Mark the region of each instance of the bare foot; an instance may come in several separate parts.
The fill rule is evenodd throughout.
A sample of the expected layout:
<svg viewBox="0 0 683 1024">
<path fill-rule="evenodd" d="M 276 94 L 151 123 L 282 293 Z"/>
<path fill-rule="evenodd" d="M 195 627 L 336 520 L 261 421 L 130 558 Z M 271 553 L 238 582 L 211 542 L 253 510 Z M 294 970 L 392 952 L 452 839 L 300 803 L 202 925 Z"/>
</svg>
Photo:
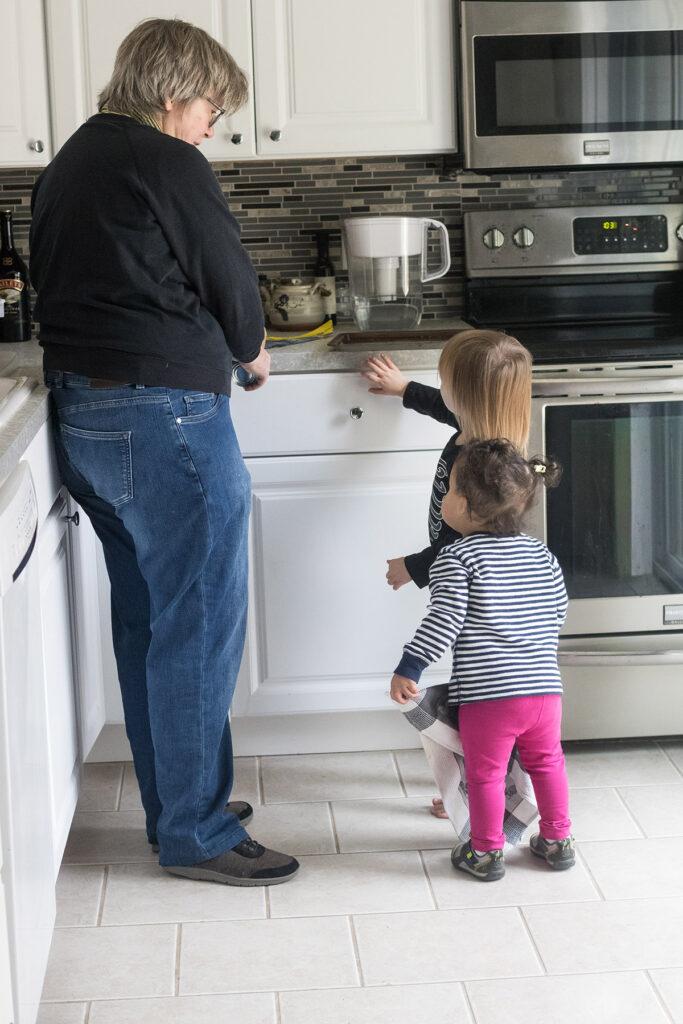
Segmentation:
<svg viewBox="0 0 683 1024">
<path fill-rule="evenodd" d="M 434 797 L 432 800 L 432 805 L 429 810 L 432 815 L 441 819 L 449 819 L 444 807 L 443 799 L 439 797 Z"/>
</svg>

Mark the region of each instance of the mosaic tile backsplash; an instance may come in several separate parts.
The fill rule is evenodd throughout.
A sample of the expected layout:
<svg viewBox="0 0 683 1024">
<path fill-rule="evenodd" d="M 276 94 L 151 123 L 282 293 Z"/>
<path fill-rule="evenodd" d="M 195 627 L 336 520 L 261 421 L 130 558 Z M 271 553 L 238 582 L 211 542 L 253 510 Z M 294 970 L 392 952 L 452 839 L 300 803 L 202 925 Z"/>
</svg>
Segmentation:
<svg viewBox="0 0 683 1024">
<path fill-rule="evenodd" d="M 521 207 L 683 202 L 683 167 L 660 167 L 512 173 L 487 175 L 463 171 L 458 157 L 422 156 L 215 163 L 214 169 L 231 209 L 241 225 L 243 240 L 259 273 L 269 276 L 311 276 L 316 250 L 312 232 L 321 228 L 332 230 L 330 254 L 337 271 L 338 284 L 345 276 L 340 264 L 339 220 L 352 215 L 407 214 L 428 216 L 443 221 L 449 229 L 452 265 L 446 277 L 424 285 L 425 319 L 461 315 L 463 302 L 463 262 L 462 217 L 467 210 Z M 17 246 L 30 263 L 28 240 L 31 189 L 38 174 L 35 170 L 0 169 L 0 207 L 13 207 Z"/>
</svg>

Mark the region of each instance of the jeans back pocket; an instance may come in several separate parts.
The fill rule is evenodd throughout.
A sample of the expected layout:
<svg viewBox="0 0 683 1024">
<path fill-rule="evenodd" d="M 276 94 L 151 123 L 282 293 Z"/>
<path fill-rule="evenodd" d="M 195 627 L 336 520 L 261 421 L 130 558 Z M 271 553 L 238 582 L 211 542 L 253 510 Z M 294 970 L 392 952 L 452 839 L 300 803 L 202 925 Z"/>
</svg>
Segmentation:
<svg viewBox="0 0 683 1024">
<path fill-rule="evenodd" d="M 59 430 L 64 451 L 70 465 L 90 485 L 97 496 L 115 507 L 120 506 L 133 498 L 132 452 L 131 447 L 131 431 L 100 431 L 83 429 L 61 424 Z"/>
</svg>

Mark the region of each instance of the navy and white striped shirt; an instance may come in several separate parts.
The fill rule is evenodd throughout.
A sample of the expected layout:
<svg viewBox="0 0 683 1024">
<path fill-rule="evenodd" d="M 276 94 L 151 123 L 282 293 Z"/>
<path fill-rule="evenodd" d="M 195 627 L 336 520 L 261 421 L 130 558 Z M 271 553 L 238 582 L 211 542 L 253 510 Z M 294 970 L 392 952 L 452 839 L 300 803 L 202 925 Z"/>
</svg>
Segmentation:
<svg viewBox="0 0 683 1024">
<path fill-rule="evenodd" d="M 562 693 L 562 686 L 557 660 L 558 633 L 567 613 L 567 597 L 562 572 L 555 557 L 542 542 L 527 535 L 501 536 L 477 531 L 442 549 L 430 570 L 430 600 L 428 611 L 411 642 L 406 647 L 395 673 L 418 682 L 425 668 L 439 659 L 450 646 L 453 650 L 453 666 L 449 689 L 449 702 L 459 704 L 511 697 Z"/>
</svg>

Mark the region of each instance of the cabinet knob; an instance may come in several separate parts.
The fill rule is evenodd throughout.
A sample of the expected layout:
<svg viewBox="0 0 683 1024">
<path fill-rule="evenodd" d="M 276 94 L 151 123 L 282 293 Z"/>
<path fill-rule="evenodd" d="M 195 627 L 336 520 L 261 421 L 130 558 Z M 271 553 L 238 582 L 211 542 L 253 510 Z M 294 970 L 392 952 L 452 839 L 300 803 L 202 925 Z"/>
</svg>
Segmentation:
<svg viewBox="0 0 683 1024">
<path fill-rule="evenodd" d="M 270 139 L 275 142 L 279 142 L 281 140 L 282 134 L 281 130 L 275 130 L 271 131 L 269 135 Z"/>
<path fill-rule="evenodd" d="M 364 412 L 363 408 L 359 407 L 352 407 L 350 410 L 350 417 L 354 420 L 360 420 L 362 417 Z"/>
<path fill-rule="evenodd" d="M 75 526 L 78 526 L 80 521 L 80 515 L 77 509 L 72 515 L 67 515 L 63 516 L 63 520 L 67 522 L 71 523 Z"/>
<path fill-rule="evenodd" d="M 37 153 L 42 153 L 44 150 L 44 145 L 42 140 L 36 139 L 29 144 L 29 148 L 33 151 Z"/>
<path fill-rule="evenodd" d="M 231 139 L 232 144 L 237 145 L 241 145 L 243 141 L 243 133 L 237 132 L 232 134 Z"/>
</svg>

